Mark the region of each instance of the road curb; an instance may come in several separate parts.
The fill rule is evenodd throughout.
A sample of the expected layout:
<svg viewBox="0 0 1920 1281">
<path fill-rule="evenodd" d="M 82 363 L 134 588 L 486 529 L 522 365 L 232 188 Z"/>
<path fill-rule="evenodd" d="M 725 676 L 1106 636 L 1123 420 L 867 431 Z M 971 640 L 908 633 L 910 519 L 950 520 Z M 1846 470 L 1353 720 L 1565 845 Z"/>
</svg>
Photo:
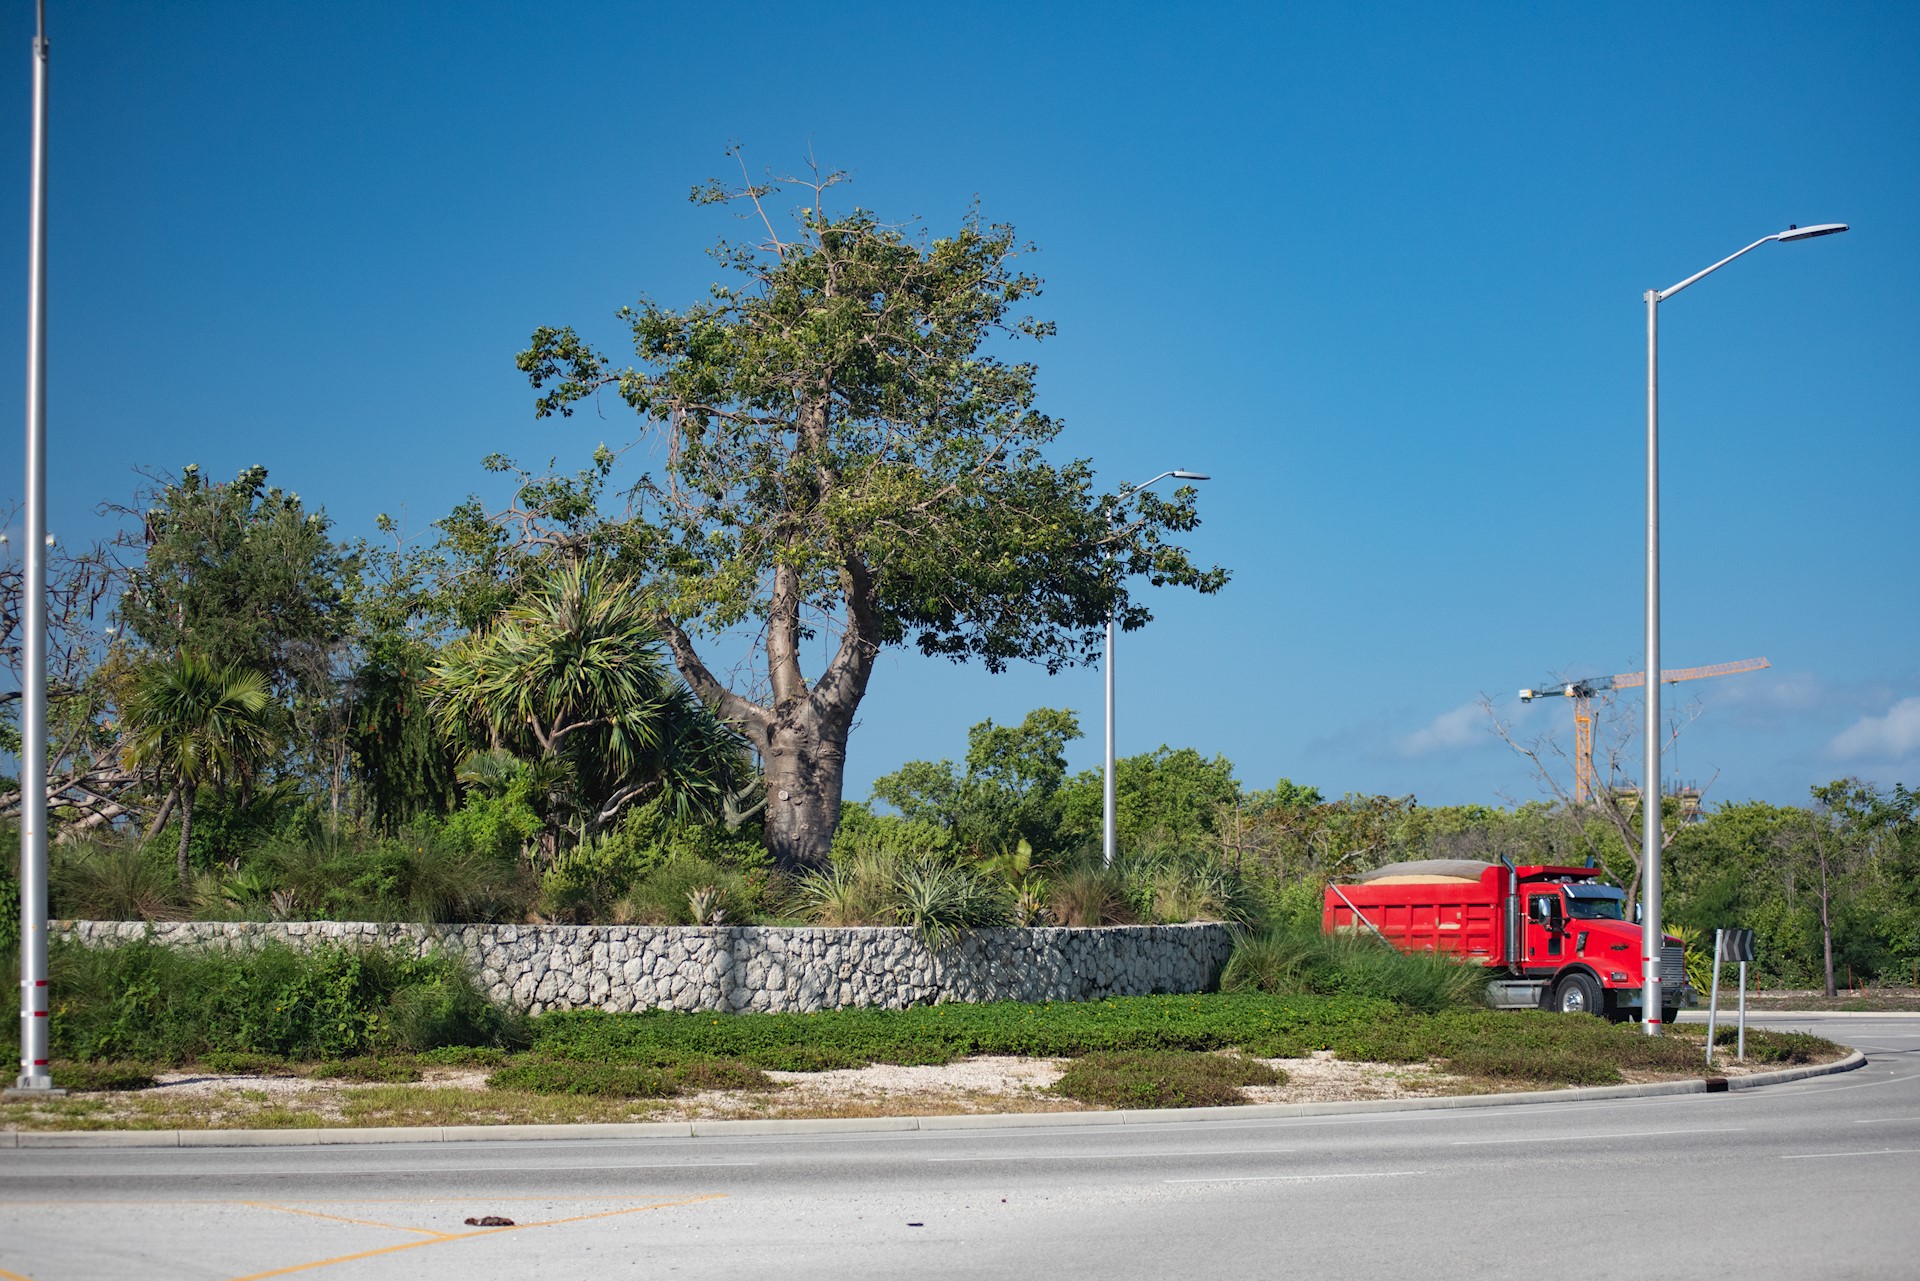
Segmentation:
<svg viewBox="0 0 1920 1281">
<path fill-rule="evenodd" d="M 289 1147 L 545 1140 L 627 1140 L 738 1137 L 765 1135 L 1124 1126 L 1404 1112 L 1655 1097 L 1709 1092 L 1706 1078 L 1633 1085 L 1409 1099 L 1092 1112 L 981 1114 L 916 1117 L 716 1120 L 681 1122 L 251 1130 L 0 1132 L 0 1148 L 176 1148 Z M 1867 1064 L 1866 1056 L 1857 1050 L 1832 1063 L 1782 1069 L 1725 1080 L 1727 1090 L 1745 1090 L 1855 1070 Z"/>
<path fill-rule="evenodd" d="M 1868 1061 L 1862 1051 L 1854 1050 L 1845 1058 L 1834 1063 L 1776 1070 L 1772 1072 L 1737 1078 L 1728 1078 L 1728 1090 L 1744 1090 L 1766 1085 L 1779 1084 L 1849 1071 L 1865 1066 Z"/>
<path fill-rule="evenodd" d="M 1920 1011 L 1907 1010 L 1897 1011 L 1754 1009 L 1750 1007 L 1746 1016 L 1750 1024 L 1759 1019 L 1827 1018 L 1902 1019 L 1920 1019 Z M 1699 1008 L 1683 1011 L 1682 1021 L 1690 1023 L 1704 1023 L 1707 1018 L 1707 1010 Z M 1734 1015 L 1724 1008 L 1720 1012 L 1720 1026 L 1733 1026 Z"/>
</svg>

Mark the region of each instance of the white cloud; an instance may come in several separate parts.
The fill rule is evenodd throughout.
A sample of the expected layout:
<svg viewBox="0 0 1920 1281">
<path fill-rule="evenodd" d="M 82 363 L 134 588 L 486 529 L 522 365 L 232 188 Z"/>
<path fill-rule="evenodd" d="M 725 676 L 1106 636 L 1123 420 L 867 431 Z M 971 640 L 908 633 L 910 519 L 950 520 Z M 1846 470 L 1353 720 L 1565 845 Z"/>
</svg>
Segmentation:
<svg viewBox="0 0 1920 1281">
<path fill-rule="evenodd" d="M 1462 704 L 1436 717 L 1424 728 L 1400 738 L 1398 744 L 1401 754 L 1410 757 L 1422 756 L 1446 750 L 1485 745 L 1491 741 L 1490 724 L 1485 710 L 1478 701 Z"/>
<path fill-rule="evenodd" d="M 1695 690 L 1704 701 L 1710 698 L 1716 708 L 1724 707 L 1734 714 L 1750 721 L 1777 721 L 1826 707 L 1844 695 L 1843 691 L 1831 688 L 1816 675 L 1805 670 L 1787 671 L 1775 670 L 1744 674 L 1739 679 L 1688 686 L 1678 693 L 1683 698 Z"/>
<path fill-rule="evenodd" d="M 1841 759 L 1871 758 L 1887 760 L 1903 758 L 1920 749 L 1920 697 L 1908 697 L 1894 704 L 1884 715 L 1864 717 L 1832 739 L 1829 745 L 1830 754 Z"/>
</svg>

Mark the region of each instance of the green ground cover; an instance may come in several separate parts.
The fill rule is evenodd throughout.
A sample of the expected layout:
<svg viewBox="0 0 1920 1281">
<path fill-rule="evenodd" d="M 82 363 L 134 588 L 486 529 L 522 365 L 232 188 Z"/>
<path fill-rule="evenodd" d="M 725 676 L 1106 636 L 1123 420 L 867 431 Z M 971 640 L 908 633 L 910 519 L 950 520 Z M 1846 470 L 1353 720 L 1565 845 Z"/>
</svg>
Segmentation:
<svg viewBox="0 0 1920 1281">
<path fill-rule="evenodd" d="M 112 949 L 54 948 L 56 1082 L 78 1092 L 141 1091 L 162 1071 L 186 1067 L 220 1074 L 297 1075 L 405 1090 L 435 1067 L 487 1069 L 486 1097 L 665 1100 L 705 1091 L 773 1091 L 767 1071 L 813 1072 L 878 1064 L 933 1065 L 984 1055 L 1074 1060 L 1055 1093 L 1085 1103 L 1108 1106 L 1183 1106 L 1240 1100 L 1239 1087 L 1278 1080 L 1258 1059 L 1300 1058 L 1322 1051 L 1355 1063 L 1428 1064 L 1488 1088 L 1613 1084 L 1635 1075 L 1672 1076 L 1702 1073 L 1705 1028 L 1687 1026 L 1659 1039 L 1590 1017 L 1429 1005 L 1428 995 L 1393 1001 L 1380 996 L 1251 990 L 1040 1004 L 1005 1003 L 772 1014 L 572 1011 L 520 1019 L 489 1004 L 456 958 L 338 947 L 296 952 L 280 946 L 241 952 L 176 950 L 139 942 Z M 1819 1037 L 1749 1029 L 1748 1059 L 1771 1065 L 1824 1061 L 1844 1051 Z M 1377 969 L 1365 958 L 1349 967 L 1351 988 Z M 1295 970 L 1283 964 L 1261 980 L 1274 987 Z M 1338 977 L 1320 958 L 1307 971 Z"/>
<path fill-rule="evenodd" d="M 1287 1074 L 1256 1060 L 1229 1054 L 1203 1054 L 1161 1051 L 1130 1051 L 1090 1054 L 1075 1060 L 1052 1089 L 1057 1094 L 1096 1106 L 1126 1108 L 1225 1106 L 1245 1102 L 1241 1086 L 1284 1084 Z"/>
</svg>

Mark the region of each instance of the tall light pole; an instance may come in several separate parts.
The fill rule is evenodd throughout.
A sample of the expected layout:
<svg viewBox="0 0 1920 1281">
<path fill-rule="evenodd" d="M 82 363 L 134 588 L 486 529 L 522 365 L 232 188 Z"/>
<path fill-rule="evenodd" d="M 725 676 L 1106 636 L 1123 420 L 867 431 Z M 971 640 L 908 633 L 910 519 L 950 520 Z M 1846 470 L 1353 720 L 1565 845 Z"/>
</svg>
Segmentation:
<svg viewBox="0 0 1920 1281">
<path fill-rule="evenodd" d="M 26 407 L 24 572 L 22 612 L 24 639 L 21 674 L 22 712 L 21 730 L 20 953 L 21 1062 L 15 1090 L 35 1094 L 52 1092 L 47 975 L 46 622 L 45 415 L 46 353 L 46 160 L 49 45 L 45 33 L 44 0 L 40 0 L 34 44 Z"/>
<path fill-rule="evenodd" d="M 1115 860 L 1117 843 L 1115 758 L 1115 647 L 1116 626 L 1114 612 L 1110 610 L 1105 629 L 1105 722 L 1103 808 L 1103 864 L 1110 867 Z M 1181 480 L 1202 481 L 1210 479 L 1210 475 L 1174 468 L 1162 473 L 1139 485 L 1124 488 L 1119 501 L 1124 501 L 1169 477 Z M 1109 521 L 1118 516 L 1117 506 L 1109 515 Z"/>
<path fill-rule="evenodd" d="M 1661 884 L 1661 679 L 1660 656 L 1657 325 L 1658 304 L 1766 242 L 1804 240 L 1844 232 L 1847 224 L 1823 224 L 1803 228 L 1795 226 L 1765 237 L 1664 290 L 1649 290 L 1644 294 L 1647 310 L 1647 454 L 1646 603 L 1645 607 L 1646 687 L 1644 734 L 1645 771 L 1641 793 L 1643 829 L 1643 1027 L 1648 1036 L 1660 1035 L 1662 1020 L 1660 962 L 1663 943 Z"/>
</svg>

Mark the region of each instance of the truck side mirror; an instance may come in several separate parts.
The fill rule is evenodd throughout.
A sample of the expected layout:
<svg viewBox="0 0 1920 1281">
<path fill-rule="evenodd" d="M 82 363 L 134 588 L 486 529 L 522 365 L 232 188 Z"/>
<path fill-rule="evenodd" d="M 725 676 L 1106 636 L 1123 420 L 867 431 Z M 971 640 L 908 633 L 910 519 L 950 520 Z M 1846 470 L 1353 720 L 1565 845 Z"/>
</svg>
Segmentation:
<svg viewBox="0 0 1920 1281">
<path fill-rule="evenodd" d="M 1634 923 L 1641 923 L 1643 919 L 1642 905 L 1637 901 L 1634 906 L 1632 917 Z"/>
</svg>

